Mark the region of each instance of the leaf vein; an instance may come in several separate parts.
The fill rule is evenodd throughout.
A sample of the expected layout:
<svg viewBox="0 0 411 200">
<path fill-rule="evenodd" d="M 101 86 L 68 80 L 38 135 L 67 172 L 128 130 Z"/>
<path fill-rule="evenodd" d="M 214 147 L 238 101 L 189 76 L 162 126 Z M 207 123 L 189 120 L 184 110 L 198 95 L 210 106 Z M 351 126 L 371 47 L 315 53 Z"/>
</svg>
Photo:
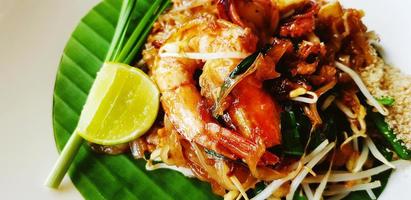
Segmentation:
<svg viewBox="0 0 411 200">
<path fill-rule="evenodd" d="M 98 16 L 109 24 L 110 24 L 110 25 L 113 30 L 113 33 L 116 26 L 116 24 L 112 24 L 114 23 L 110 21 L 107 17 L 107 16 L 102 13 L 98 10 L 92 10 L 91 12 L 97 13 L 95 14 L 98 15 Z"/>
<path fill-rule="evenodd" d="M 104 1 L 108 6 L 114 9 L 118 12 L 120 12 L 120 8 L 118 8 L 109 1 Z"/>
<path fill-rule="evenodd" d="M 80 23 L 84 25 L 86 25 L 84 26 L 88 28 L 86 29 L 90 29 L 88 30 L 96 34 L 99 38 L 103 40 L 106 45 L 108 45 L 111 43 L 107 40 L 109 39 L 104 38 L 101 34 L 101 33 L 98 32 L 94 29 L 86 22 L 82 20 Z"/>
<path fill-rule="evenodd" d="M 78 43 L 81 47 L 85 49 L 87 53 L 88 53 L 93 57 L 97 59 L 98 61 L 103 62 L 104 59 L 99 57 L 98 55 L 94 53 L 91 49 L 84 44 L 83 43 L 83 42 L 74 35 L 72 37 L 76 43 Z"/>
<path fill-rule="evenodd" d="M 67 57 L 73 64 L 74 64 L 82 71 L 86 74 L 92 79 L 94 80 L 96 78 L 91 74 L 92 73 L 86 70 L 82 67 L 81 66 L 78 62 L 77 64 L 77 61 L 73 59 L 70 55 L 65 52 L 64 51 L 63 56 Z"/>
<path fill-rule="evenodd" d="M 70 83 L 76 88 L 85 96 L 89 95 L 88 94 L 88 91 L 83 90 L 79 85 L 68 76 L 66 75 L 62 72 L 58 73 L 64 78 L 67 79 L 69 83 Z"/>
<path fill-rule="evenodd" d="M 55 98 L 59 99 L 61 102 L 69 108 L 69 110 L 73 111 L 77 116 L 79 116 L 81 111 L 78 111 L 71 106 L 73 105 L 69 105 L 66 101 L 64 101 L 62 97 L 56 93 L 54 94 Z"/>
</svg>

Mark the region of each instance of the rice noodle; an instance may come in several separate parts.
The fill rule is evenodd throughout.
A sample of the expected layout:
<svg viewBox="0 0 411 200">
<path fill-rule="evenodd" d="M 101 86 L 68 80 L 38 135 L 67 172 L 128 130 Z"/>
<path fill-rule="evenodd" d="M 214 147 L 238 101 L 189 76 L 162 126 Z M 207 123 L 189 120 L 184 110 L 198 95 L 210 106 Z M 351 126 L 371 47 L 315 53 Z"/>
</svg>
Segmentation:
<svg viewBox="0 0 411 200">
<path fill-rule="evenodd" d="M 146 170 L 151 171 L 159 169 L 169 169 L 180 172 L 181 173 L 185 176 L 188 177 L 192 178 L 195 177 L 195 176 L 191 170 L 191 169 L 188 168 L 171 165 L 168 165 L 164 163 L 152 164 L 151 161 L 147 161 L 146 166 Z"/>
<path fill-rule="evenodd" d="M 370 149 L 371 153 L 375 158 L 383 163 L 388 166 L 394 169 L 395 169 L 395 166 L 390 163 L 379 151 L 372 140 L 370 138 L 366 138 L 365 142 L 367 147 Z"/>
<path fill-rule="evenodd" d="M 300 102 L 309 104 L 313 104 L 317 102 L 318 100 L 318 95 L 314 92 L 308 91 L 304 94 L 310 95 L 308 96 L 311 96 L 311 98 L 299 96 L 297 97 L 291 98 L 291 100 Z"/>
<path fill-rule="evenodd" d="M 365 145 L 364 144 L 360 155 L 356 162 L 355 166 L 353 170 L 354 173 L 359 172 L 362 168 L 366 161 L 368 157 L 369 152 L 369 148 Z"/>
<path fill-rule="evenodd" d="M 332 173 L 329 178 L 328 182 L 341 182 L 348 181 L 357 180 L 373 176 L 380 173 L 390 169 L 392 168 L 386 165 L 381 165 L 377 167 L 376 167 L 363 171 L 362 171 L 355 173 L 345 172 L 347 173 Z M 310 177 L 306 178 L 303 182 L 306 183 L 319 183 L 325 175 L 319 175 L 315 177 Z M 401 160 L 398 160 L 390 162 L 392 165 L 397 166 L 401 164 L 402 162 L 406 162 L 408 161 Z"/>
<path fill-rule="evenodd" d="M 299 174 L 295 177 L 291 184 L 289 192 L 287 196 L 286 197 L 287 200 L 292 200 L 294 196 L 294 194 L 300 184 L 304 179 L 308 173 L 308 169 L 307 171 L 304 167 Z M 307 167 L 312 169 L 330 150 L 334 148 L 335 144 L 335 142 L 332 142 L 325 147 L 324 150 L 317 154 L 312 160 L 308 162 Z"/>
<path fill-rule="evenodd" d="M 378 102 L 370 93 L 358 74 L 353 70 L 347 66 L 339 62 L 335 62 L 336 67 L 341 70 L 348 74 L 353 80 L 355 82 L 362 93 L 367 99 L 371 105 L 375 107 L 379 113 L 385 116 L 389 115 L 388 114 L 388 111 L 381 106 Z"/>
<path fill-rule="evenodd" d="M 329 187 L 329 189 L 324 192 L 324 196 L 330 196 L 342 193 L 357 191 L 371 189 L 377 188 L 382 186 L 380 181 L 374 181 L 374 182 L 363 184 L 354 185 L 353 187 L 348 187 L 345 185 L 334 185 Z"/>
<path fill-rule="evenodd" d="M 304 183 L 302 184 L 301 184 L 305 194 L 308 200 L 312 200 L 314 195 L 313 194 L 311 189 L 309 185 L 309 184 Z"/>
</svg>

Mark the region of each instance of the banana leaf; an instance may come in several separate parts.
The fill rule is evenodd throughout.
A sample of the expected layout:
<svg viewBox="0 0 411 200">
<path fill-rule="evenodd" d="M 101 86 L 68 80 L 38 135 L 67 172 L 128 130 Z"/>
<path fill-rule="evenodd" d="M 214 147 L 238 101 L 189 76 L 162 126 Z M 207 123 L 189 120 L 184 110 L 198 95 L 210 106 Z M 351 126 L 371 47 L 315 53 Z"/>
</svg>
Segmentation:
<svg viewBox="0 0 411 200">
<path fill-rule="evenodd" d="M 69 175 L 73 183 L 85 199 L 95 200 L 112 199 L 120 200 L 125 199 L 142 199 L 146 200 L 155 199 L 165 200 L 170 199 L 194 199 L 198 200 L 207 199 L 222 199 L 212 193 L 210 185 L 195 179 L 187 178 L 177 172 L 162 169 L 154 171 L 145 171 L 145 160 L 135 160 L 128 154 L 112 156 L 96 154 L 84 143 L 72 164 L 69 170 Z M 121 0 L 105 0 L 93 8 L 80 22 L 69 39 L 62 56 L 56 79 L 53 100 L 53 124 L 55 141 L 58 151 L 61 151 L 77 124 L 80 113 L 97 72 L 101 66 L 109 48 L 110 41 L 113 36 L 121 5 Z M 136 24 L 152 3 L 152 0 L 141 0 L 139 9 L 135 14 Z M 366 196 L 353 195 L 351 199 L 366 199 Z"/>
<path fill-rule="evenodd" d="M 128 154 L 113 156 L 97 154 L 91 151 L 87 144 L 84 143 L 69 170 L 69 174 L 73 183 L 85 199 L 97 200 L 102 199 L 147 199 L 220 199 L 211 192 L 209 184 L 193 179 L 187 178 L 177 172 L 162 169 L 149 172 L 145 170 L 145 160 L 135 160 Z M 80 113 L 97 72 L 101 66 L 109 48 L 109 44 L 113 35 L 122 2 L 118 0 L 106 0 L 96 6 L 83 18 L 74 31 L 65 48 L 56 78 L 53 105 L 53 122 L 55 142 L 60 152 L 77 124 Z M 141 18 L 153 1 L 149 0 L 140 0 L 139 9 L 135 14 L 136 22 Z"/>
</svg>

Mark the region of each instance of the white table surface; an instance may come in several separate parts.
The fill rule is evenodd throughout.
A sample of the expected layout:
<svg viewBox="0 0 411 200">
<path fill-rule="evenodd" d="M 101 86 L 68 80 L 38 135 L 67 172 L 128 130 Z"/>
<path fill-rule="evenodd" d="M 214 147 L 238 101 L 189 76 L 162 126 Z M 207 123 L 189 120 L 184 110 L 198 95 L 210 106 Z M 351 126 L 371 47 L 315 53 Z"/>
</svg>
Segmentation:
<svg viewBox="0 0 411 200">
<path fill-rule="evenodd" d="M 55 199 L 83 199 L 66 176 L 59 191 L 51 190 L 42 185 L 53 164 L 57 158 L 57 153 L 54 142 L 51 123 L 52 99 L 54 81 L 61 54 L 68 38 L 79 20 L 99 0 L 0 0 L 0 142 L 0 199 L 40 199 L 44 200 Z M 411 31 L 410 27 L 411 23 L 406 21 L 411 19 L 410 7 L 411 1 L 399 0 L 344 0 L 345 5 L 354 5 L 367 11 L 366 22 L 370 29 L 374 29 L 380 34 L 389 58 L 389 62 L 402 67 L 406 72 L 411 73 L 410 59 L 411 51 Z M 411 167 L 408 165 L 393 175 L 388 187 L 380 199 L 386 200 L 397 199 L 409 199 L 409 190 L 411 186 Z"/>
</svg>

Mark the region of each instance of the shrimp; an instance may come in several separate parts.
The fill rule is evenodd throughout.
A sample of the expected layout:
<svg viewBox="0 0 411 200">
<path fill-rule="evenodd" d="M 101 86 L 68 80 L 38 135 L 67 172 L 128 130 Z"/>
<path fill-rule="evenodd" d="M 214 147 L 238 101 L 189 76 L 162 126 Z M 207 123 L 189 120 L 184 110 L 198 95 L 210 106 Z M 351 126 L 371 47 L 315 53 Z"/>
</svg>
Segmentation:
<svg viewBox="0 0 411 200">
<path fill-rule="evenodd" d="M 278 25 L 280 18 L 280 13 L 278 7 L 274 1 L 268 0 L 250 0 L 246 1 L 230 0 L 219 0 L 217 3 L 218 12 L 220 17 L 224 19 L 229 20 L 243 27 L 249 27 L 263 40 L 261 44 L 263 44 L 267 42 L 269 38 L 273 35 Z"/>
<path fill-rule="evenodd" d="M 250 75 L 236 85 L 229 96 L 229 106 L 227 108 L 230 123 L 245 137 L 250 138 L 255 142 L 261 137 L 266 147 L 271 147 L 280 144 L 281 140 L 280 127 L 280 118 L 279 113 L 280 109 L 276 102 L 263 88 L 261 80 L 274 78 L 280 75 L 273 70 L 269 69 L 274 67 L 283 54 L 288 50 L 291 45 L 281 40 L 277 40 L 272 44 L 274 45 L 265 56 L 258 57 L 254 64 L 257 65 L 257 72 Z M 201 94 L 216 104 L 219 94 L 219 90 L 225 79 L 237 63 L 231 59 L 214 59 L 206 62 L 203 68 L 203 72 L 200 78 Z M 225 118 L 227 122 L 227 114 Z"/>
<path fill-rule="evenodd" d="M 279 114 L 279 108 L 277 104 L 268 93 L 263 90 L 261 81 L 257 80 L 254 75 L 251 75 L 240 82 L 233 90 L 230 96 L 231 102 L 227 109 L 231 121 L 236 128 L 244 137 L 251 138 L 255 141 L 260 137 L 263 140 L 266 147 L 270 147 L 280 144 L 281 138 L 280 139 Z M 202 75 L 200 77 L 201 94 L 216 103 L 220 88 L 226 76 L 222 71 L 224 61 L 211 60 L 205 64 Z"/>
<path fill-rule="evenodd" d="M 203 63 L 199 60 L 177 57 L 160 57 L 156 59 L 152 75 L 158 86 L 162 95 L 161 102 L 165 111 L 171 122 L 179 133 L 184 136 L 187 140 L 192 141 L 205 133 L 206 123 L 211 122 L 212 117 L 202 111 L 201 107 L 202 103 L 202 97 L 196 87 L 196 83 L 193 77 L 195 71 L 202 68 Z M 232 37 L 233 39 L 238 39 L 242 36 L 243 43 L 247 43 L 249 37 L 244 29 L 240 28 L 229 28 L 225 22 L 209 18 L 200 18 L 191 21 L 181 27 L 174 33 L 168 39 L 163 47 L 172 44 L 178 44 L 183 52 L 190 52 L 209 53 L 216 52 L 219 46 L 227 44 L 222 38 Z M 221 30 L 222 29 L 228 29 L 231 33 Z M 220 35 L 227 35 L 224 37 Z"/>
<path fill-rule="evenodd" d="M 184 53 L 178 54 L 170 54 L 173 56 L 161 56 L 161 48 L 160 55 L 156 60 L 152 73 L 153 78 L 157 84 L 162 95 L 161 100 L 162 105 L 167 116 L 178 132 L 188 140 L 215 151 L 227 157 L 234 159 L 243 159 L 247 164 L 257 165 L 257 162 L 272 164 L 278 162 L 278 157 L 266 151 L 264 141 L 266 136 L 260 137 L 248 137 L 223 127 L 216 122 L 208 111 L 206 101 L 210 99 L 216 99 L 215 92 L 209 92 L 208 88 L 216 92 L 221 85 L 219 81 L 210 81 L 206 84 L 208 77 L 214 74 L 203 72 L 204 76 L 200 81 L 200 86 L 204 88 L 201 93 L 197 90 L 196 82 L 193 78 L 195 71 L 202 68 L 206 71 L 213 67 L 214 73 L 221 80 L 231 72 L 238 63 L 241 62 L 241 57 L 235 56 L 231 58 L 224 58 L 225 54 L 221 54 L 222 58 L 207 59 L 205 63 L 198 59 L 185 58 Z M 249 55 L 256 49 L 257 39 L 248 28 L 243 28 L 226 21 L 209 17 L 195 19 L 177 29 L 167 40 L 162 48 L 171 49 L 178 52 L 195 52 L 195 56 L 201 54 L 205 55 L 218 52 L 237 52 L 229 55 Z M 246 112 L 255 107 L 244 107 Z M 216 66 L 215 63 L 225 63 L 220 66 Z M 257 131 L 254 132 L 258 135 L 257 127 L 251 127 Z M 250 119 L 259 121 L 260 117 Z M 276 144 L 278 142 L 270 142 L 268 145 Z M 273 132 L 274 135 L 279 132 Z M 251 162 L 252 158 L 255 162 Z"/>
</svg>

